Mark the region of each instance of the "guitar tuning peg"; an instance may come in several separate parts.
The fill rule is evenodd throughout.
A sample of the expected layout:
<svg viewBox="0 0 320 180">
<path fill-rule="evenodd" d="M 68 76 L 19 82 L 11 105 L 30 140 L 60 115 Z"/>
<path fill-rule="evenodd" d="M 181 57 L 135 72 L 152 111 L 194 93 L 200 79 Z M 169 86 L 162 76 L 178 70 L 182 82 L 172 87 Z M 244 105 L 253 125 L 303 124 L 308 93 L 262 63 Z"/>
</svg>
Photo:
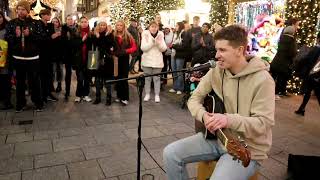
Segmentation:
<svg viewBox="0 0 320 180">
<path fill-rule="evenodd" d="M 244 147 L 247 148 L 249 146 L 246 144 L 244 144 Z"/>
</svg>

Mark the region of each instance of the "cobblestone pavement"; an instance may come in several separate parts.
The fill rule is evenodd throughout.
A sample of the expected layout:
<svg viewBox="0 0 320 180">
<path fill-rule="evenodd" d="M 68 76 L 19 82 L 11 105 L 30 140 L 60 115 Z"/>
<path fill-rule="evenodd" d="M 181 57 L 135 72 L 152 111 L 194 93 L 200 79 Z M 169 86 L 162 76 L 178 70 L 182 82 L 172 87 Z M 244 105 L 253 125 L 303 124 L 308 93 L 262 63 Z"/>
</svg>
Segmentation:
<svg viewBox="0 0 320 180">
<path fill-rule="evenodd" d="M 63 102 L 63 94 L 60 94 L 60 101 L 48 104 L 44 112 L 35 113 L 30 109 L 18 114 L 12 111 L 0 112 L 0 180 L 114 180 L 136 180 L 136 145 L 138 118 L 138 99 L 135 86 L 130 83 L 130 104 L 125 107 L 115 102 L 108 107 L 103 104 L 95 105 L 84 103 L 75 104 L 71 98 L 69 102 Z M 288 153 L 311 155 L 320 155 L 320 142 L 318 138 L 320 134 L 319 107 L 314 97 L 308 105 L 305 117 L 296 116 L 293 112 L 298 106 L 302 97 L 291 96 L 276 102 L 276 124 L 273 131 L 273 145 L 269 159 L 263 162 L 260 172 L 260 179 L 280 180 L 285 179 L 286 175 Z M 162 150 L 169 143 L 184 137 L 194 134 L 194 121 L 189 112 L 180 108 L 181 97 L 161 91 L 161 103 L 155 104 L 153 99 L 143 105 L 144 110 L 142 128 L 143 141 L 157 161 L 162 165 Z M 166 180 L 164 174 L 151 159 L 143 148 L 141 166 L 142 174 L 149 173 L 154 174 L 157 180 Z M 188 165 L 190 177 L 196 177 L 195 163 Z"/>
</svg>

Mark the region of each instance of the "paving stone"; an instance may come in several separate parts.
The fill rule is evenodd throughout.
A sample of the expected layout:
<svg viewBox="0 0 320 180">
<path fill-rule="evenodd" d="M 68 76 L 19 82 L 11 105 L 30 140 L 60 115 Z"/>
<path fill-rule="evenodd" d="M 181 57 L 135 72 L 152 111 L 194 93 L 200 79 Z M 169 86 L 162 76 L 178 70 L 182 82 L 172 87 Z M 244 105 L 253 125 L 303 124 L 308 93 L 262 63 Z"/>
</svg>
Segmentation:
<svg viewBox="0 0 320 180">
<path fill-rule="evenodd" d="M 120 155 L 125 156 L 129 154 L 133 154 L 137 152 L 137 141 L 135 140 L 129 140 L 131 141 L 122 142 L 118 142 L 111 145 L 110 144 L 111 151 L 112 149 L 113 154 L 118 154 L 116 155 L 122 154 Z"/>
<path fill-rule="evenodd" d="M 97 145 L 97 143 L 95 139 L 90 135 L 81 135 L 79 136 L 75 136 L 67 137 L 59 139 L 54 139 L 53 142 L 53 146 L 54 152 L 69 150 L 74 149 L 78 149 L 82 147 L 93 146 Z"/>
<path fill-rule="evenodd" d="M 141 171 L 140 176 L 142 180 L 163 180 L 167 179 L 166 176 L 166 175 L 160 168 L 156 168 L 156 169 L 147 170 L 145 171 Z M 132 174 L 123 175 L 119 177 L 119 180 L 131 180 L 136 179 L 137 175 L 136 173 L 130 173 Z M 153 177 L 149 175 L 148 174 L 154 175 L 153 176 Z"/>
<path fill-rule="evenodd" d="M 16 172 L 27 170 L 29 170 L 33 168 L 33 157 L 29 156 L 24 156 L 26 157 L 18 157 L 11 159 L 4 159 L 0 161 L 0 174 L 2 174 Z"/>
<path fill-rule="evenodd" d="M 105 124 L 109 124 L 113 123 L 113 119 L 109 117 L 105 117 L 103 116 L 98 118 L 96 117 L 92 117 L 84 118 L 85 123 L 89 126 L 93 126 Z"/>
<path fill-rule="evenodd" d="M 136 160 L 134 156 L 135 155 L 129 155 L 125 157 L 123 156 L 113 156 L 105 158 L 99 159 L 98 158 L 98 163 L 99 163 L 106 177 L 112 177 L 121 175 L 125 174 L 134 173 L 136 170 Z"/>
<path fill-rule="evenodd" d="M 32 141 L 33 139 L 33 134 L 31 133 L 22 133 L 18 134 L 9 134 L 7 138 L 7 141 L 5 142 L 10 143 L 14 143 L 21 142 Z"/>
<path fill-rule="evenodd" d="M 173 136 L 161 136 L 163 137 L 158 137 L 146 139 L 143 140 L 143 142 L 147 148 L 151 150 L 152 149 L 158 149 L 163 148 L 169 144 L 177 140 L 177 138 Z"/>
<path fill-rule="evenodd" d="M 107 124 L 95 126 L 94 127 L 93 131 L 96 133 L 103 132 L 105 133 L 110 132 L 121 132 L 125 130 L 125 126 L 123 124 L 119 123 L 114 123 L 110 124 Z"/>
<path fill-rule="evenodd" d="M 95 129 L 92 127 L 88 128 L 88 127 L 84 128 L 72 128 L 59 130 L 59 136 L 62 137 L 76 136 L 79 135 L 90 134 L 90 132 L 91 132 Z"/>
<path fill-rule="evenodd" d="M 39 124 L 39 129 L 40 131 L 49 130 L 55 130 L 71 128 L 76 128 L 85 127 L 85 124 L 83 120 L 79 119 L 57 119 L 53 120 L 43 120 L 38 122 Z"/>
<path fill-rule="evenodd" d="M 101 145 L 103 146 L 86 147 L 82 148 L 83 151 L 87 160 L 92 159 L 107 157 L 112 155 L 112 151 L 109 145 Z"/>
<path fill-rule="evenodd" d="M 273 179 L 275 180 L 286 179 L 287 177 L 287 167 L 281 163 L 278 162 L 271 158 L 267 158 L 269 159 L 263 161 L 261 164 L 261 168 L 259 171 L 262 175 L 269 178 L 273 180 Z"/>
<path fill-rule="evenodd" d="M 34 140 L 40 140 L 53 139 L 57 139 L 59 138 L 59 134 L 58 131 L 37 131 L 39 132 L 34 132 Z"/>
<path fill-rule="evenodd" d="M 111 145 L 115 143 L 124 142 L 128 141 L 130 139 L 127 136 L 120 132 L 97 132 L 93 134 L 93 135 L 99 145 Z"/>
<path fill-rule="evenodd" d="M 112 177 L 114 178 L 108 178 L 104 180 L 120 180 L 116 177 Z"/>
<path fill-rule="evenodd" d="M 159 130 L 154 127 L 146 127 L 141 129 L 141 136 L 143 139 L 147 138 L 151 138 L 163 136 L 165 135 L 159 131 Z M 129 130 L 125 130 L 124 133 L 131 139 L 137 139 L 138 137 L 138 130 L 136 129 L 127 129 Z"/>
<path fill-rule="evenodd" d="M 99 180 L 105 178 L 105 177 L 101 169 L 96 160 L 89 160 L 91 161 L 86 161 L 75 163 L 70 164 L 69 163 L 68 168 L 70 175 L 70 179 L 73 180 Z"/>
<path fill-rule="evenodd" d="M 124 125 L 126 129 L 131 129 L 138 128 L 139 122 L 137 121 L 129 121 L 121 123 Z M 153 126 L 159 125 L 153 120 L 149 120 L 147 121 L 142 121 L 142 128 Z"/>
<path fill-rule="evenodd" d="M 13 134 L 20 133 L 24 133 L 25 131 L 25 130 L 24 126 L 12 125 L 14 126 L 8 126 L 0 127 L 0 135 Z"/>
<path fill-rule="evenodd" d="M 185 124 L 183 123 L 175 123 L 177 124 L 173 124 L 163 125 L 157 126 L 158 129 L 166 135 L 172 135 L 180 133 L 194 132 L 194 129 L 193 129 Z"/>
<path fill-rule="evenodd" d="M 21 180 L 21 172 L 17 172 L 17 173 L 10 174 L 0 175 L 0 180 Z"/>
<path fill-rule="evenodd" d="M 13 144 L 4 144 L 6 145 L 1 145 L 0 148 L 0 159 L 7 159 L 11 158 L 13 154 L 14 146 Z"/>
<path fill-rule="evenodd" d="M 0 145 L 5 144 L 6 138 L 8 136 L 4 135 L 0 135 Z"/>
<path fill-rule="evenodd" d="M 52 144 L 50 140 L 38 140 L 40 141 L 36 141 L 24 142 L 15 144 L 15 150 L 14 155 L 17 156 L 35 155 L 39 154 L 43 154 L 52 152 Z"/>
<path fill-rule="evenodd" d="M 46 168 L 42 168 L 29 171 L 26 171 L 22 173 L 22 180 L 69 180 L 68 173 L 65 165 L 60 165 L 62 166 L 55 166 Z"/>
<path fill-rule="evenodd" d="M 40 155 L 35 156 L 35 168 L 46 167 L 51 166 L 60 165 L 73 162 L 77 162 L 85 160 L 85 158 L 81 150 L 79 149 L 75 149 L 77 150 L 72 150 L 54 153 L 52 153 Z"/>
</svg>

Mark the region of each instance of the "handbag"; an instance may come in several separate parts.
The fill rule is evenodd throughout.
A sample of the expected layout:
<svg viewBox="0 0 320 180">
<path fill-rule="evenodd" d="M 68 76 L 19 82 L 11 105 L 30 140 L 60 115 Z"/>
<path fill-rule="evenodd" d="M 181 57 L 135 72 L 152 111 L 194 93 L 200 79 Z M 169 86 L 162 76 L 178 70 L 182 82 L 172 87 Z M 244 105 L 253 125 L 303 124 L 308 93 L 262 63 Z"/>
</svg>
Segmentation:
<svg viewBox="0 0 320 180">
<path fill-rule="evenodd" d="M 100 62 L 99 64 L 99 53 L 98 46 L 95 50 L 93 45 L 92 44 L 92 50 L 88 51 L 88 59 L 87 68 L 90 70 L 98 70 L 99 66 Z"/>
<path fill-rule="evenodd" d="M 0 68 L 1 68 L 5 67 L 7 60 L 8 44 L 6 41 L 0 39 Z"/>
</svg>

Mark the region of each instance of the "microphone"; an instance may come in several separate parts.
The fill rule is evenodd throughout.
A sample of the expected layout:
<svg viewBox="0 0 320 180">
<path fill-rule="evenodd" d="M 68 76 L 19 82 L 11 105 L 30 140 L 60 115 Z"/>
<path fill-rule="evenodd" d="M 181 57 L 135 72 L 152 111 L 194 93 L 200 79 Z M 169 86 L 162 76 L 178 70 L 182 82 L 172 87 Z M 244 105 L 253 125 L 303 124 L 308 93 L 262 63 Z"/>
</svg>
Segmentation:
<svg viewBox="0 0 320 180">
<path fill-rule="evenodd" d="M 203 64 L 201 64 L 198 66 L 190 68 L 189 71 L 194 71 L 205 70 L 210 68 L 214 68 L 216 67 L 216 63 L 214 59 L 212 59 L 207 62 Z"/>
</svg>

